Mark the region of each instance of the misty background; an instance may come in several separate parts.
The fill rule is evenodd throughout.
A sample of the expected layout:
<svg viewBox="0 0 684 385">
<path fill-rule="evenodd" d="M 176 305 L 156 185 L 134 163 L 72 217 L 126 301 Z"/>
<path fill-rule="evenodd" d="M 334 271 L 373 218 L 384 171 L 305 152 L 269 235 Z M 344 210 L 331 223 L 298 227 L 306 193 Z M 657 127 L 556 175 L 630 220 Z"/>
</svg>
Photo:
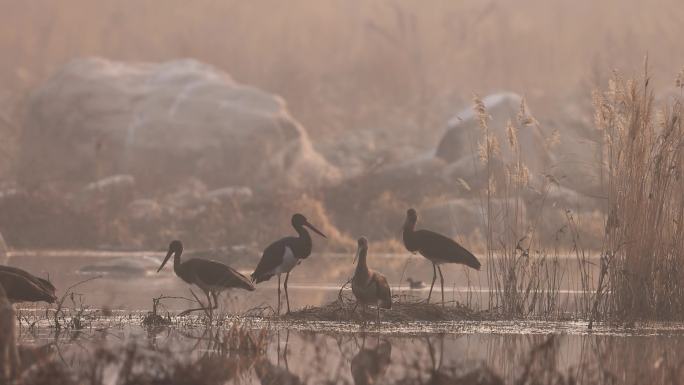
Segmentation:
<svg viewBox="0 0 684 385">
<path fill-rule="evenodd" d="M 163 249 L 175 237 L 196 248 L 243 244 L 258 250 L 277 237 L 291 232 L 289 218 L 298 210 L 332 238 L 322 248 L 337 251 L 352 249 L 358 236 L 367 235 L 379 250 L 400 251 L 400 230 L 406 208 L 416 206 L 424 226 L 453 235 L 473 249 L 482 249 L 482 180 L 477 158 L 478 130 L 471 112 L 475 93 L 484 99 L 503 148 L 508 120 L 516 123 L 530 177 L 526 211 L 545 213 L 538 226 L 544 239 L 555 243 L 566 224 L 568 210 L 581 221 L 587 246 L 599 247 L 603 221 L 600 136 L 593 126 L 592 90 L 605 87 L 614 68 L 628 75 L 642 74 L 645 55 L 659 102 L 678 92 L 673 82 L 683 63 L 684 8 L 676 1 L 433 1 L 428 3 L 407 1 L 116 1 L 73 0 L 56 2 L 0 1 L 0 231 L 11 248 L 60 248 Z M 520 95 L 527 103 L 520 120 Z"/>
</svg>

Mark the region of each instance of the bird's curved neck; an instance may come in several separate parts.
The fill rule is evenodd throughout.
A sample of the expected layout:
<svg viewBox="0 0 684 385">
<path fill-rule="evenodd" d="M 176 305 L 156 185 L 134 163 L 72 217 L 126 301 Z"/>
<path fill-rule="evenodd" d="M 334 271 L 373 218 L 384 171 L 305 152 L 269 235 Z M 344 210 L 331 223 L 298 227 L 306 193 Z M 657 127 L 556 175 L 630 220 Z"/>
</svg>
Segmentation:
<svg viewBox="0 0 684 385">
<path fill-rule="evenodd" d="M 305 243 L 310 244 L 312 243 L 311 237 L 308 231 L 301 225 L 297 226 L 294 226 L 294 228 L 298 234 L 299 235 L 299 239 L 303 240 Z"/>
<path fill-rule="evenodd" d="M 367 260 L 367 249 L 362 249 L 360 250 L 359 251 L 358 260 L 356 270 L 356 274 L 366 274 L 368 273 Z"/>
<path fill-rule="evenodd" d="M 303 225 L 297 225 L 293 226 L 296 231 L 301 239 L 306 239 L 310 240 L 311 238 L 309 232 L 305 229 Z"/>
<path fill-rule="evenodd" d="M 181 263 L 181 259 L 182 251 L 175 251 L 174 254 L 174 259 L 173 264 L 174 270 L 177 274 L 179 268 L 180 268 Z"/>
<path fill-rule="evenodd" d="M 406 221 L 403 228 L 403 241 L 405 246 L 411 251 L 413 251 L 413 235 L 415 231 L 415 222 Z"/>
<path fill-rule="evenodd" d="M 296 231 L 299 235 L 295 247 L 299 250 L 296 250 L 296 255 L 297 253 L 298 258 L 304 258 L 308 257 L 311 253 L 312 247 L 312 240 L 310 235 L 308 231 L 301 225 L 293 226 Z"/>
</svg>

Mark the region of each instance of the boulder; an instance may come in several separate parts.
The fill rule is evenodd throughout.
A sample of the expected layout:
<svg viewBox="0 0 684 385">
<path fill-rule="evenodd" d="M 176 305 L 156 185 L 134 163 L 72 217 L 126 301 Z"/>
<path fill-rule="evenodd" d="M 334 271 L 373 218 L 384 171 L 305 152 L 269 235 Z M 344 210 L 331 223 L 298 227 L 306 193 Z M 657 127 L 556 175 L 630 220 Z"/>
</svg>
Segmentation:
<svg viewBox="0 0 684 385">
<path fill-rule="evenodd" d="M 510 237 L 521 238 L 529 233 L 533 233 L 535 242 L 541 240 L 547 246 L 557 245 L 565 247 L 573 245 L 572 237 L 577 236 L 581 246 L 593 250 L 600 249 L 603 236 L 602 230 L 604 218 L 597 206 L 598 202 L 593 206 L 578 206 L 577 202 L 586 202 L 585 198 L 571 190 L 560 187 L 550 189 L 548 193 L 541 195 L 537 192 L 527 191 L 523 193 L 517 207 L 514 199 L 509 200 L 494 198 L 491 202 L 492 217 L 491 228 L 496 248 L 501 240 L 516 241 Z M 419 227 L 431 229 L 453 237 L 464 242 L 468 245 L 483 245 L 486 240 L 487 229 L 486 224 L 487 203 L 477 198 L 458 198 L 419 207 Z"/>
<path fill-rule="evenodd" d="M 483 138 L 473 108 L 465 109 L 448 122 L 447 129 L 436 150 L 409 157 L 401 161 L 385 164 L 378 168 L 349 178 L 345 182 L 326 191 L 326 205 L 334 213 L 335 221 L 344 231 L 354 232 L 361 230 L 369 236 L 382 236 L 388 232 L 379 230 L 386 224 L 377 223 L 377 217 L 403 217 L 406 207 L 435 203 L 456 198 L 479 200 L 480 194 L 487 184 L 487 173 L 478 155 L 478 144 Z M 498 186 L 503 186 L 505 175 L 504 163 L 512 164 L 516 159 L 509 145 L 506 130 L 508 120 L 515 122 L 523 99 L 514 93 L 498 93 L 482 98 L 490 118 L 489 123 L 490 132 L 497 137 L 501 148 L 500 156 L 492 158 L 492 174 Z M 519 127 L 518 136 L 522 160 L 528 168 L 532 177 L 538 179 L 552 164 L 542 132 L 535 123 Z M 475 228 L 478 218 L 466 218 L 468 233 Z M 384 215 L 377 211 L 381 208 L 385 211 Z"/>
<path fill-rule="evenodd" d="M 111 212 L 122 210 L 134 199 L 135 179 L 130 175 L 113 175 L 88 184 L 77 194 L 76 199 L 77 206 L 81 209 L 90 210 L 104 210 Z"/>
<path fill-rule="evenodd" d="M 162 261 L 156 257 L 146 256 L 140 257 L 122 257 L 104 261 L 95 262 L 91 264 L 86 264 L 78 269 L 77 273 L 83 275 L 100 275 L 109 278 L 115 278 L 128 280 L 135 277 L 138 278 L 148 276 L 156 277 L 155 273 Z"/>
<path fill-rule="evenodd" d="M 239 203 L 243 203 L 251 200 L 253 196 L 253 192 L 249 187 L 243 186 L 231 186 L 217 189 L 207 192 L 207 199 L 211 200 L 222 201 L 234 201 Z"/>
<path fill-rule="evenodd" d="M 553 149 L 554 161 L 551 172 L 557 179 L 560 184 L 590 196 L 605 196 L 605 188 L 607 184 L 607 166 L 602 148 L 603 132 L 597 129 L 594 124 L 592 111 L 588 107 L 569 102 L 558 109 L 553 119 L 543 122 L 546 126 L 557 127 L 560 133 L 559 144 Z"/>
<path fill-rule="evenodd" d="M 482 101 L 490 118 L 488 122 L 489 133 L 495 137 L 499 145 L 500 152 L 493 157 L 494 164 L 498 165 L 495 169 L 500 171 L 502 164 L 514 164 L 517 160 L 516 153 L 510 145 L 507 132 L 508 121 L 512 122 L 517 128 L 517 139 L 520 149 L 520 156 L 523 163 L 530 171 L 531 176 L 535 176 L 549 172 L 552 159 L 547 147 L 545 133 L 535 124 L 522 124 L 517 121 L 522 99 L 519 95 L 508 92 L 502 92 L 485 96 Z M 486 174 L 484 166 L 479 158 L 478 147 L 483 140 L 483 132 L 479 125 L 479 119 L 472 106 L 464 109 L 447 122 L 447 130 L 437 146 L 435 156 L 444 160 L 451 165 L 451 172 L 474 186 L 482 182 L 482 176 Z M 526 111 L 525 118 L 530 118 L 529 111 Z"/>
<path fill-rule="evenodd" d="M 28 106 L 26 127 L 22 134 L 18 175 L 21 182 L 28 186 L 53 181 L 86 184 L 110 175 L 127 174 L 135 178 L 137 187 L 145 191 L 164 189 L 184 182 L 190 176 L 200 179 L 210 188 L 238 185 L 261 191 L 288 189 L 314 188 L 337 180 L 340 171 L 332 166 L 313 148 L 306 131 L 289 113 L 281 97 L 235 82 L 230 76 L 196 60 L 179 60 L 156 64 L 115 62 L 97 58 L 76 59 L 67 64 L 34 93 Z"/>
</svg>

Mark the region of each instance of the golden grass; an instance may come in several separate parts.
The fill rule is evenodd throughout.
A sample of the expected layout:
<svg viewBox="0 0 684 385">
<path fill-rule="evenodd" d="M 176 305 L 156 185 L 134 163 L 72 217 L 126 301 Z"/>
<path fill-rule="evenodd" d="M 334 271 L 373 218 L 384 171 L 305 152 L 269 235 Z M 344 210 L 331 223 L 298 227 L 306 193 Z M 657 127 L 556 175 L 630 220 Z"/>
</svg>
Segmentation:
<svg viewBox="0 0 684 385">
<path fill-rule="evenodd" d="M 505 317 L 555 317 L 560 316 L 559 291 L 563 275 L 558 266 L 559 250 L 542 241 L 538 228 L 539 222 L 545 208 L 543 203 L 550 189 L 558 187 L 553 178 L 544 176 L 533 181 L 528 170 L 522 159 L 518 135 L 519 130 L 540 124 L 529 113 L 523 98 L 515 121 L 508 121 L 505 128 L 507 143 L 513 156 L 509 159 L 502 157 L 499 142 L 488 126 L 490 118 L 481 99 L 475 95 L 474 107 L 482 134 L 479 146 L 479 156 L 489 181 L 480 193 L 481 204 L 486 231 L 486 272 L 489 284 L 489 309 Z M 532 186 L 540 192 L 542 203 L 538 212 L 528 213 L 526 203 L 523 198 L 525 190 Z M 503 168 L 503 178 L 497 177 Z"/>
<path fill-rule="evenodd" d="M 677 96 L 661 108 L 656 108 L 647 68 L 639 80 L 628 80 L 615 73 L 606 92 L 595 92 L 596 121 L 598 128 L 603 130 L 605 141 L 609 209 L 606 222 L 606 234 L 603 257 L 607 278 L 605 290 L 607 294 L 601 308 L 615 319 L 684 319 L 684 214 L 684 127 L 682 123 L 682 100 Z"/>
</svg>

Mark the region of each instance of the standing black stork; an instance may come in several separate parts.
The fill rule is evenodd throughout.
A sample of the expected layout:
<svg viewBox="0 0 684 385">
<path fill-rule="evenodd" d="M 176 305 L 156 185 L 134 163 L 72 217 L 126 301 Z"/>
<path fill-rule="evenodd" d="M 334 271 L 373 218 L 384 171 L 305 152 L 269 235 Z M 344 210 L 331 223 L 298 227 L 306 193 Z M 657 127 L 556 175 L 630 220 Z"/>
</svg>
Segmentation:
<svg viewBox="0 0 684 385">
<path fill-rule="evenodd" d="M 444 307 L 444 281 L 440 265 L 444 263 L 457 263 L 466 265 L 479 271 L 481 264 L 474 255 L 455 241 L 443 235 L 427 230 L 415 230 L 415 226 L 417 221 L 417 214 L 415 209 L 412 208 L 407 211 L 406 219 L 403 228 L 403 242 L 408 251 L 415 253 L 419 253 L 433 263 L 433 279 L 427 301 L 429 303 L 436 278 L 437 270 L 439 270 L 441 283 L 442 305 Z"/>
<path fill-rule="evenodd" d="M 354 310 L 359 303 L 363 304 L 364 310 L 367 305 L 375 305 L 377 308 L 377 315 L 376 322 L 379 322 L 380 308 L 391 309 L 391 292 L 390 287 L 384 275 L 369 269 L 366 262 L 368 246 L 368 240 L 364 237 L 358 238 L 358 245 L 357 252 L 353 261 L 358 263 L 352 281 L 352 291 L 357 300 Z"/>
<path fill-rule="evenodd" d="M 304 259 L 308 257 L 311 253 L 312 247 L 312 240 L 308 231 L 304 228 L 307 227 L 322 237 L 327 238 L 323 233 L 310 224 L 304 215 L 297 213 L 292 216 L 291 223 L 298 234 L 298 237 L 286 237 L 272 243 L 265 249 L 259 262 L 255 270 L 251 275 L 253 282 L 258 283 L 268 280 L 276 274 L 278 277 L 278 314 L 280 314 L 281 300 L 281 291 L 280 286 L 282 273 L 286 273 L 285 281 L 283 286 L 285 293 L 288 313 L 290 312 L 289 299 L 287 285 L 290 271 Z"/>
<path fill-rule="evenodd" d="M 7 297 L 11 303 L 24 302 L 36 302 L 43 301 L 49 303 L 54 303 L 57 299 L 55 294 L 56 290 L 52 283 L 47 280 L 35 276 L 19 268 L 4 265 L 0 267 L 0 283 L 4 288 Z"/>
<path fill-rule="evenodd" d="M 218 307 L 217 300 L 218 295 L 224 290 L 234 288 L 238 288 L 250 291 L 254 291 L 255 287 L 249 279 L 234 269 L 220 262 L 204 259 L 191 259 L 181 263 L 181 255 L 183 251 L 183 244 L 180 240 L 175 240 L 170 243 L 167 254 L 157 272 L 161 270 L 173 254 L 174 258 L 173 266 L 175 274 L 185 282 L 198 286 L 204 293 L 208 302 L 208 307 L 189 309 L 180 313 L 180 315 L 184 315 L 194 311 L 204 310 L 208 310 L 210 315 Z M 214 302 L 212 306 L 210 295 L 213 297 Z"/>
</svg>

